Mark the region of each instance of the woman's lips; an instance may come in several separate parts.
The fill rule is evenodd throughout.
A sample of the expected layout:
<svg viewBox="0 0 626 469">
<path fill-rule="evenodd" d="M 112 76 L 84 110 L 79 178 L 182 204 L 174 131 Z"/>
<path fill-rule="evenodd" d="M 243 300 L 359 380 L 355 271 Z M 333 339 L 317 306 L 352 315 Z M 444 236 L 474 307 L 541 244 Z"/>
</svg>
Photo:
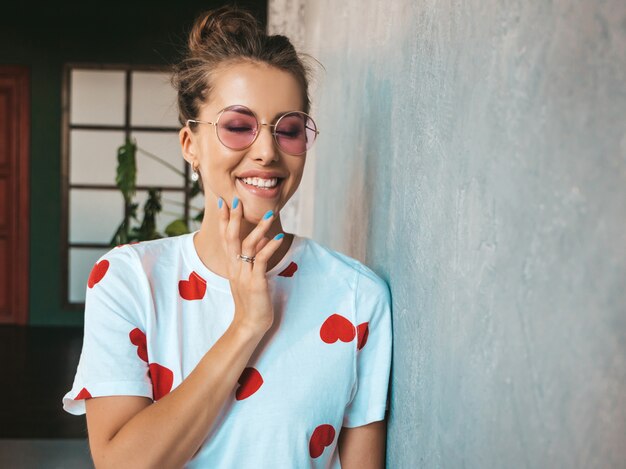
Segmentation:
<svg viewBox="0 0 626 469">
<path fill-rule="evenodd" d="M 246 191 L 251 193 L 256 196 L 269 199 L 275 198 L 279 195 L 280 191 L 284 178 L 279 178 L 277 184 L 272 188 L 262 188 L 252 185 L 246 183 L 241 179 L 237 177 L 237 183 L 245 189 Z"/>
</svg>

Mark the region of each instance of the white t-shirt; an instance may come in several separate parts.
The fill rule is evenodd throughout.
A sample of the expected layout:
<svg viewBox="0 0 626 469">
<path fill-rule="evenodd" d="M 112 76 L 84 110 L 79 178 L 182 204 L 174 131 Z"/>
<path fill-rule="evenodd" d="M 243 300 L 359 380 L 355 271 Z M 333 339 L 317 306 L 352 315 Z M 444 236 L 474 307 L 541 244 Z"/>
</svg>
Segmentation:
<svg viewBox="0 0 626 469">
<path fill-rule="evenodd" d="M 389 290 L 385 282 L 360 262 L 324 247 L 309 238 L 295 236 L 289 250 L 280 263 L 267 273 L 275 310 L 274 324 L 259 344 L 201 448 L 186 468 L 296 468 L 311 467 L 340 468 L 336 442 L 342 427 L 356 427 L 384 419 L 387 404 L 392 338 Z M 63 407 L 67 412 L 78 415 L 85 412 L 85 398 L 118 395 L 143 396 L 158 400 L 177 386 L 188 376 L 203 356 L 223 334 L 233 319 L 234 305 L 228 280 L 213 273 L 202 263 L 195 249 L 192 234 L 117 247 L 101 257 L 89 276 L 86 298 L 84 343 L 72 389 L 63 397 Z"/>
</svg>

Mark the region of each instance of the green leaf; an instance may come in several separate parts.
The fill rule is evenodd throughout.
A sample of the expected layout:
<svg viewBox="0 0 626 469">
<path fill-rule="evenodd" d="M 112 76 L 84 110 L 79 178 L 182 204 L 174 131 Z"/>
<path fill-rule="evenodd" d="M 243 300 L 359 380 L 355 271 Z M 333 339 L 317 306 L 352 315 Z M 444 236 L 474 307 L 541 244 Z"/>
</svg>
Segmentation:
<svg viewBox="0 0 626 469">
<path fill-rule="evenodd" d="M 183 219 L 179 219 L 170 223 L 165 229 L 165 233 L 170 237 L 177 236 L 189 233 L 189 230 L 187 225 Z"/>
<path fill-rule="evenodd" d="M 124 244 L 127 244 L 128 240 L 127 232 L 125 222 L 123 221 L 118 227 L 110 242 L 110 246 L 116 246 Z"/>
<path fill-rule="evenodd" d="M 198 212 L 198 214 L 192 219 L 195 221 L 202 222 L 204 215 L 204 209 L 203 209 Z"/>
<path fill-rule="evenodd" d="M 137 221 L 138 222 L 139 220 L 137 215 L 137 211 L 139 204 L 137 203 L 132 203 L 128 205 L 128 210 L 129 218 L 131 218 Z"/>
<path fill-rule="evenodd" d="M 118 161 L 116 177 L 116 185 L 121 191 L 127 206 L 129 205 L 132 198 L 135 193 L 136 185 L 136 144 L 127 139 L 126 143 L 118 148 L 117 157 Z"/>
<path fill-rule="evenodd" d="M 149 195 L 144 207 L 144 216 L 140 227 L 134 231 L 140 241 L 158 239 L 163 237 L 156 229 L 156 217 L 162 209 L 161 198 L 161 190 L 152 188 L 153 189 L 149 189 Z"/>
<path fill-rule="evenodd" d="M 199 184 L 199 180 L 194 182 L 193 183 L 189 190 L 189 198 L 193 198 L 201 192 L 201 189 Z"/>
</svg>

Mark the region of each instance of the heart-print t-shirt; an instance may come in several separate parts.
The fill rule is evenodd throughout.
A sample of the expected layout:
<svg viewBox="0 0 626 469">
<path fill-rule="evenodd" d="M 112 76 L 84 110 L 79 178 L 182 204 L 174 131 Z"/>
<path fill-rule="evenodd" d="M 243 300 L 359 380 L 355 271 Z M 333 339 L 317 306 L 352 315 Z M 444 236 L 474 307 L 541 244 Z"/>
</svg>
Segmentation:
<svg viewBox="0 0 626 469">
<path fill-rule="evenodd" d="M 201 448 L 186 468 L 296 468 L 311 467 L 340 468 L 337 441 L 342 427 L 357 427 L 385 418 L 390 367 L 392 339 L 389 289 L 385 282 L 360 262 L 325 247 L 308 238 L 295 236 L 289 250 L 280 263 L 267 273 L 275 310 L 274 323 L 254 352 Z M 223 334 L 233 319 L 234 305 L 228 280 L 210 271 L 198 257 L 191 234 L 113 248 L 96 263 L 88 279 L 85 308 L 84 343 L 72 389 L 63 398 L 64 410 L 77 415 L 85 413 L 85 399 L 100 396 L 127 395 L 143 396 L 158 400 L 178 386 L 192 371 L 203 356 Z"/>
</svg>

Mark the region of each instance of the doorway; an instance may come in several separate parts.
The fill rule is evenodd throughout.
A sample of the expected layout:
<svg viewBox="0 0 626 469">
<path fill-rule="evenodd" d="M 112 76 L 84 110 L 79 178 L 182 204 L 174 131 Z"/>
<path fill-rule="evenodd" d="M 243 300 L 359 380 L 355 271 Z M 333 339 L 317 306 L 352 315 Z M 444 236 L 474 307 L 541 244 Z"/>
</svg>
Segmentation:
<svg viewBox="0 0 626 469">
<path fill-rule="evenodd" d="M 21 66 L 0 66 L 0 324 L 13 324 L 26 325 L 28 320 L 29 220 L 30 213 L 29 206 L 30 112 L 30 91 L 29 68 Z"/>
</svg>

